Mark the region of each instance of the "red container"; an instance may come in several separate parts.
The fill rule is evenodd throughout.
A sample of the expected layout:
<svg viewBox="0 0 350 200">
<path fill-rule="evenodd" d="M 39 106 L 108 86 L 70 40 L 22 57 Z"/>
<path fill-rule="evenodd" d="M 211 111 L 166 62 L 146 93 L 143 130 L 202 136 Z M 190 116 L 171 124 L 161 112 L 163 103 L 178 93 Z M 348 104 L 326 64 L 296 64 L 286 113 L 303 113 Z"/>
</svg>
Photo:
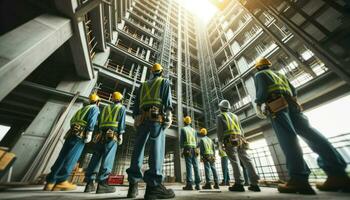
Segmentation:
<svg viewBox="0 0 350 200">
<path fill-rule="evenodd" d="M 124 175 L 120 175 L 110 174 L 108 178 L 108 185 L 122 185 L 124 180 Z"/>
</svg>

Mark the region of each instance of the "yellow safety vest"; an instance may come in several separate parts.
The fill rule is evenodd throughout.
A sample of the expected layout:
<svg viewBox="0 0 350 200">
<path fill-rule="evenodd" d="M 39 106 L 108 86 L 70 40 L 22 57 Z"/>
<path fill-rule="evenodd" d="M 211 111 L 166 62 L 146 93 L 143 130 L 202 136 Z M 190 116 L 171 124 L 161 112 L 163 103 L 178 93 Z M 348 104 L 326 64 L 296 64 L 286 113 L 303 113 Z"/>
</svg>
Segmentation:
<svg viewBox="0 0 350 200">
<path fill-rule="evenodd" d="M 117 120 L 120 112 L 121 107 L 122 109 L 122 104 L 117 104 L 115 105 L 109 105 L 104 107 L 101 115 L 99 127 L 102 128 L 107 128 L 105 127 L 112 128 L 118 128 L 118 124 L 119 124 Z"/>
<path fill-rule="evenodd" d="M 225 151 L 220 149 L 219 148 L 219 153 L 220 157 L 227 157 L 227 155 Z"/>
<path fill-rule="evenodd" d="M 265 73 L 273 82 L 273 84 L 269 85 L 268 88 L 268 93 L 270 94 L 275 92 L 286 93 L 292 96 L 292 91 L 289 84 L 287 79 L 285 75 L 279 74 L 276 73 L 271 70 L 265 70 L 261 72 Z"/>
<path fill-rule="evenodd" d="M 160 90 L 162 83 L 164 79 L 160 77 L 157 77 L 152 83 L 146 82 L 142 83 L 140 96 L 140 100 L 139 107 L 142 108 L 146 106 L 150 106 L 154 105 L 156 106 L 160 106 L 162 105 L 162 101 L 160 93 Z"/>
<path fill-rule="evenodd" d="M 183 127 L 183 128 L 185 132 L 186 137 L 186 141 L 184 142 L 184 146 L 189 147 L 194 147 L 194 149 L 197 145 L 196 140 L 196 131 L 191 127 Z"/>
<path fill-rule="evenodd" d="M 211 139 L 207 137 L 203 137 L 205 138 L 202 138 L 202 140 L 204 147 L 204 154 L 206 155 L 210 155 L 214 154 L 214 152 L 212 146 L 213 144 Z"/>
<path fill-rule="evenodd" d="M 227 126 L 226 131 L 225 129 L 224 134 L 241 134 L 241 129 L 237 120 L 236 121 L 236 116 L 232 113 L 226 112 L 222 112 L 223 117 L 224 116 Z"/>
<path fill-rule="evenodd" d="M 88 105 L 80 109 L 75 113 L 70 122 L 71 126 L 75 124 L 77 124 L 81 126 L 86 127 L 87 125 L 86 116 L 89 111 L 94 105 Z"/>
</svg>

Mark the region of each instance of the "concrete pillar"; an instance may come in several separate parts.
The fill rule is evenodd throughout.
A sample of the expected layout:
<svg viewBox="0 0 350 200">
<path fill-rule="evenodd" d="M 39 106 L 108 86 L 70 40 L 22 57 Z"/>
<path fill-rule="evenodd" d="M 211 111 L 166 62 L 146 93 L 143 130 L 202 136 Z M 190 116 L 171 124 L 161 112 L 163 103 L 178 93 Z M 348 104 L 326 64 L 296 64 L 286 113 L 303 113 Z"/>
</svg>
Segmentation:
<svg viewBox="0 0 350 200">
<path fill-rule="evenodd" d="M 269 148 L 275 166 L 280 180 L 287 181 L 288 179 L 288 171 L 286 167 L 286 159 L 278 141 L 277 137 L 274 131 L 271 127 L 263 132 L 263 134 L 265 138 Z"/>
<path fill-rule="evenodd" d="M 46 103 L 30 125 L 24 132 L 14 146 L 12 150 L 17 156 L 17 159 L 14 166 L 12 181 L 21 181 L 24 176 L 33 163 L 38 153 L 40 152 L 54 127 L 55 123 L 62 113 L 68 103 L 62 101 L 51 99 Z M 29 181 L 33 181 L 41 174 L 35 174 L 43 171 L 48 174 L 50 168 L 56 159 L 64 141 L 63 139 L 64 135 L 69 129 L 69 120 L 82 105 L 82 103 L 76 103 L 70 111 L 62 128 L 58 133 L 52 133 L 55 134 L 60 134 L 60 141 L 55 144 L 54 152 L 47 152 L 48 159 L 40 169 L 36 169 L 34 174 L 29 175 L 33 178 Z M 58 85 L 57 89 L 68 92 L 75 93 L 79 91 L 83 96 L 88 96 L 95 85 L 97 79 L 90 81 L 73 81 L 74 77 L 67 77 Z"/>
<path fill-rule="evenodd" d="M 43 62 L 72 36 L 72 32 L 70 20 L 66 18 L 46 14 L 38 17 L 7 33 L 0 37 L 0 83 L 1 87 L 0 94 L 0 101 L 9 93 Z"/>
<path fill-rule="evenodd" d="M 93 33 L 95 37 L 97 43 L 96 48 L 96 50 L 103 51 L 107 50 L 106 49 L 105 38 L 104 33 L 105 35 L 104 28 L 104 23 L 102 7 L 103 5 L 101 4 L 95 8 L 90 12 L 92 27 Z"/>
<path fill-rule="evenodd" d="M 146 79 L 146 77 L 148 69 L 146 66 L 143 66 L 143 68 L 141 78 L 141 82 L 144 82 Z"/>
<path fill-rule="evenodd" d="M 61 13 L 73 19 L 72 28 L 73 26 L 74 33 L 73 37 L 69 41 L 71 49 L 72 55 L 77 73 L 81 77 L 87 79 L 93 79 L 93 70 L 90 56 L 88 48 L 88 44 L 86 36 L 84 21 L 78 22 L 75 18 L 75 14 L 77 7 L 78 9 L 78 4 L 77 0 L 55 0 L 56 7 Z"/>
</svg>

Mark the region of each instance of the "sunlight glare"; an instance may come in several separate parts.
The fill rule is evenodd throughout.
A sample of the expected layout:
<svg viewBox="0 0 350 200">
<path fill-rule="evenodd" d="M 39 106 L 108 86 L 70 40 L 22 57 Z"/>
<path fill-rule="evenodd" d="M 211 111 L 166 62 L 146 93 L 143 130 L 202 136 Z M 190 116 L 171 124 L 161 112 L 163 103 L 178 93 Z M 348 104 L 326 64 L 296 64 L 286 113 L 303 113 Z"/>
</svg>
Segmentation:
<svg viewBox="0 0 350 200">
<path fill-rule="evenodd" d="M 181 5 L 186 9 L 191 12 L 195 15 L 205 23 L 208 23 L 210 20 L 218 10 L 214 5 L 209 2 L 209 0 L 177 0 L 179 3 Z"/>
</svg>

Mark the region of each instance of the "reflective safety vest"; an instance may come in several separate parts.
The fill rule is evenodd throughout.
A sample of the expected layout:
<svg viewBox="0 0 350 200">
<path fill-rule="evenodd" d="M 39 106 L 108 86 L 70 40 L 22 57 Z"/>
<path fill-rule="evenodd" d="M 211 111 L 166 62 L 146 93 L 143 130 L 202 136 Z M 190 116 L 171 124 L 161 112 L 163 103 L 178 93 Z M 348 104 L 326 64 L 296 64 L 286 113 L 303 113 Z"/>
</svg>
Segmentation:
<svg viewBox="0 0 350 200">
<path fill-rule="evenodd" d="M 227 157 L 227 155 L 225 151 L 220 149 L 219 148 L 219 153 L 220 157 Z"/>
<path fill-rule="evenodd" d="M 235 115 L 233 113 L 225 112 L 220 113 L 224 116 L 227 126 L 225 132 L 224 130 L 224 135 L 227 134 L 241 134 L 241 129 Z"/>
<path fill-rule="evenodd" d="M 196 131 L 191 127 L 183 127 L 183 128 L 185 132 L 186 137 L 186 141 L 184 142 L 184 146 L 189 147 L 193 147 L 194 149 L 197 145 L 196 140 Z"/>
<path fill-rule="evenodd" d="M 268 93 L 271 94 L 275 92 L 284 93 L 288 94 L 292 96 L 292 91 L 289 84 L 287 79 L 285 75 L 279 74 L 276 73 L 271 70 L 265 70 L 261 72 L 264 73 L 273 81 L 273 84 L 269 85 L 268 88 Z"/>
<path fill-rule="evenodd" d="M 214 151 L 212 147 L 213 145 L 213 143 L 211 139 L 207 137 L 203 137 L 205 138 L 202 138 L 202 140 L 204 147 L 204 154 L 206 155 L 210 155 L 214 154 Z"/>
<path fill-rule="evenodd" d="M 74 115 L 70 122 L 71 126 L 74 124 L 77 124 L 83 127 L 86 127 L 87 125 L 86 116 L 89 111 L 94 105 L 88 105 L 78 110 Z"/>
<path fill-rule="evenodd" d="M 139 107 L 142 108 L 146 106 L 152 106 L 152 105 L 156 106 L 160 106 L 162 105 L 162 101 L 160 93 L 161 86 L 164 79 L 160 77 L 158 77 L 152 82 L 146 82 L 142 83 L 141 91 L 140 96 L 140 100 Z"/>
<path fill-rule="evenodd" d="M 118 128 L 118 124 L 119 124 L 117 120 L 120 112 L 120 109 L 123 107 L 122 104 L 117 104 L 115 105 L 109 105 L 104 107 L 100 118 L 100 122 L 99 127 L 102 128 L 108 127 L 109 128 Z"/>
</svg>

